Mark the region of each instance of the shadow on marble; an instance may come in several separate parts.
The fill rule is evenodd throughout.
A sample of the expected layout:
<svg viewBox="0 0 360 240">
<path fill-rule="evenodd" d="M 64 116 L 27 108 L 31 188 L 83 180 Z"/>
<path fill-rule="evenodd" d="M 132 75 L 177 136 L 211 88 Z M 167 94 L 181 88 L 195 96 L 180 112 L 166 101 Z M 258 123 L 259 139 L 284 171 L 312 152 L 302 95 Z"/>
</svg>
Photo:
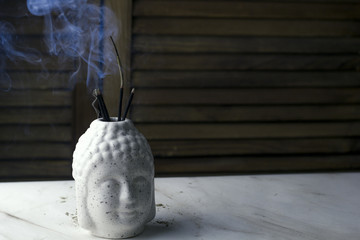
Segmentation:
<svg viewBox="0 0 360 240">
<path fill-rule="evenodd" d="M 168 235 L 170 232 L 173 233 L 175 229 L 171 228 L 161 225 L 147 225 L 145 228 L 144 232 L 141 235 L 142 237 L 147 238 L 152 238 L 154 239 L 159 237 L 163 235 Z"/>
<path fill-rule="evenodd" d="M 156 218 L 148 224 L 147 224 L 144 232 L 141 236 L 145 238 L 151 238 L 155 239 L 159 238 L 164 237 L 176 236 L 176 239 L 187 238 L 195 236 L 196 237 L 201 235 L 200 233 L 202 228 L 201 224 L 201 220 L 195 219 L 194 220 L 194 216 L 188 216 L 184 215 L 177 218 L 175 218 L 172 216 L 169 218 L 164 217 Z"/>
</svg>

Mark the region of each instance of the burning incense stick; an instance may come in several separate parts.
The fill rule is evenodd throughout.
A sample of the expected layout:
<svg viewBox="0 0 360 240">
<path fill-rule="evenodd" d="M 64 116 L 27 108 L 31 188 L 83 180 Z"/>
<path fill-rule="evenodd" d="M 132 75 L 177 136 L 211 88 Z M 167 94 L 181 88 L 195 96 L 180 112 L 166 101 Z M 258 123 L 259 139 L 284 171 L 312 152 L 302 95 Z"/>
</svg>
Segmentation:
<svg viewBox="0 0 360 240">
<path fill-rule="evenodd" d="M 110 119 L 105 103 L 101 93 L 99 89 L 96 89 L 95 88 L 94 93 L 96 96 L 98 100 L 99 104 L 100 111 L 102 116 L 105 121 L 110 121 Z"/>
<path fill-rule="evenodd" d="M 133 88 L 132 88 L 129 98 L 128 103 L 127 103 L 125 111 L 121 120 L 125 120 L 131 104 L 134 94 L 135 89 Z"/>
<path fill-rule="evenodd" d="M 119 100 L 118 115 L 118 121 L 121 121 L 122 102 L 123 96 L 123 83 L 124 85 L 123 70 L 122 72 L 120 57 L 115 43 L 111 35 L 110 38 L 114 47 L 117 57 L 117 64 L 119 69 L 120 81 L 120 96 Z"/>
</svg>

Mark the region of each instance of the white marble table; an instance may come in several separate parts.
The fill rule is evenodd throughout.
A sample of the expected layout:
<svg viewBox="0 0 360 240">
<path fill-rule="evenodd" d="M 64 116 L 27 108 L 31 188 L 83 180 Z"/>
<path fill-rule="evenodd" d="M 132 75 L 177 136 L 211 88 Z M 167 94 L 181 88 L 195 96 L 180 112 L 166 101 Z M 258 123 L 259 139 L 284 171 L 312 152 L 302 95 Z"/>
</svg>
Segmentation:
<svg viewBox="0 0 360 240">
<path fill-rule="evenodd" d="M 332 173 L 330 174 L 297 174 L 212 177 L 173 178 L 157 178 L 155 182 L 156 191 L 157 214 L 154 220 L 147 225 L 144 233 L 136 238 L 141 239 L 275 239 L 292 239 L 341 240 L 360 239 L 360 173 Z M 55 181 L 46 182 L 0 183 L 0 239 L 52 239 L 97 239 L 77 227 L 76 219 L 74 181 Z"/>
</svg>

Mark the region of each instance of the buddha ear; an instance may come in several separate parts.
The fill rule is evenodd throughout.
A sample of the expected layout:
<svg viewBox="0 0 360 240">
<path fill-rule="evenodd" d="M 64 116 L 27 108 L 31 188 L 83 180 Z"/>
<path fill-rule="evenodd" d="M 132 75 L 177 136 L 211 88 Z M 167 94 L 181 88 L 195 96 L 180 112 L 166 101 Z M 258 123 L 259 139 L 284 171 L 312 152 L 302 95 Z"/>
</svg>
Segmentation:
<svg viewBox="0 0 360 240">
<path fill-rule="evenodd" d="M 87 188 L 83 186 L 83 184 L 75 182 L 76 188 L 76 198 L 77 203 L 82 203 L 77 205 L 77 220 L 79 225 L 83 228 L 88 230 L 92 228 L 94 224 L 91 218 L 88 210 L 87 201 L 87 197 L 88 191 L 87 193 Z"/>
<path fill-rule="evenodd" d="M 84 209 L 80 210 L 79 208 L 78 213 L 78 224 L 83 228 L 89 230 L 93 228 L 94 226 L 93 222 L 88 212 Z"/>
<path fill-rule="evenodd" d="M 153 187 L 153 192 L 151 200 L 152 201 L 150 210 L 147 220 L 147 222 L 151 221 L 155 216 L 156 214 L 155 199 L 155 194 L 154 189 Z"/>
</svg>

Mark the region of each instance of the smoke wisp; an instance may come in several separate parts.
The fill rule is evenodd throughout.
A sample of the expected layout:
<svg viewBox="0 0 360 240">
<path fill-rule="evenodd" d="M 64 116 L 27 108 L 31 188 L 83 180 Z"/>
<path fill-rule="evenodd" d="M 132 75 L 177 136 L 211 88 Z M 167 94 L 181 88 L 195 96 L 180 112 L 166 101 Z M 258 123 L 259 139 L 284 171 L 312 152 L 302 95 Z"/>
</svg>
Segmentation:
<svg viewBox="0 0 360 240">
<path fill-rule="evenodd" d="M 34 64 L 42 64 L 42 58 L 40 52 L 34 49 L 23 46 L 17 43 L 16 32 L 13 26 L 9 23 L 5 21 L 0 21 L 0 89 L 3 91 L 10 91 L 12 86 L 11 79 L 6 70 L 7 63 L 10 61 L 15 64 L 19 61 L 25 61 Z"/>
<path fill-rule="evenodd" d="M 58 56 L 60 64 L 70 59 L 75 59 L 76 69 L 69 79 L 72 84 L 76 83 L 79 77 L 84 77 L 82 73 L 85 68 L 86 81 L 89 88 L 99 87 L 99 79 L 102 79 L 116 70 L 116 56 L 113 51 L 110 40 L 110 36 L 117 39 L 118 31 L 117 21 L 112 11 L 103 5 L 99 6 L 88 2 L 85 0 L 27 0 L 28 10 L 33 14 L 39 16 L 44 16 L 45 24 L 45 41 L 50 54 Z"/>
<path fill-rule="evenodd" d="M 42 45 L 46 45 L 47 51 L 42 55 L 38 50 L 27 48 L 24 43 L 18 45 L 17 36 L 23 34 L 16 29 L 9 22 L 0 20 L 0 87 L 8 92 L 11 88 L 11 80 L 6 69 L 7 65 L 10 61 L 14 64 L 19 60 L 28 62 L 34 64 L 40 64 L 42 73 L 46 72 L 45 63 L 46 56 L 54 56 L 58 61 L 57 67 L 59 71 L 63 70 L 61 66 L 69 66 L 69 61 L 73 67 L 69 79 L 69 86 L 73 87 L 76 83 L 85 79 L 90 91 L 94 88 L 101 87 L 101 80 L 108 75 L 117 74 L 116 57 L 110 40 L 110 36 L 117 40 L 119 27 L 114 13 L 108 8 L 104 6 L 102 0 L 100 5 L 91 3 L 86 0 L 27 0 L 22 16 L 15 16 L 18 17 L 33 15 L 42 18 L 44 23 L 43 30 L 43 40 Z M 16 14 L 21 14 L 19 10 Z"/>
</svg>

